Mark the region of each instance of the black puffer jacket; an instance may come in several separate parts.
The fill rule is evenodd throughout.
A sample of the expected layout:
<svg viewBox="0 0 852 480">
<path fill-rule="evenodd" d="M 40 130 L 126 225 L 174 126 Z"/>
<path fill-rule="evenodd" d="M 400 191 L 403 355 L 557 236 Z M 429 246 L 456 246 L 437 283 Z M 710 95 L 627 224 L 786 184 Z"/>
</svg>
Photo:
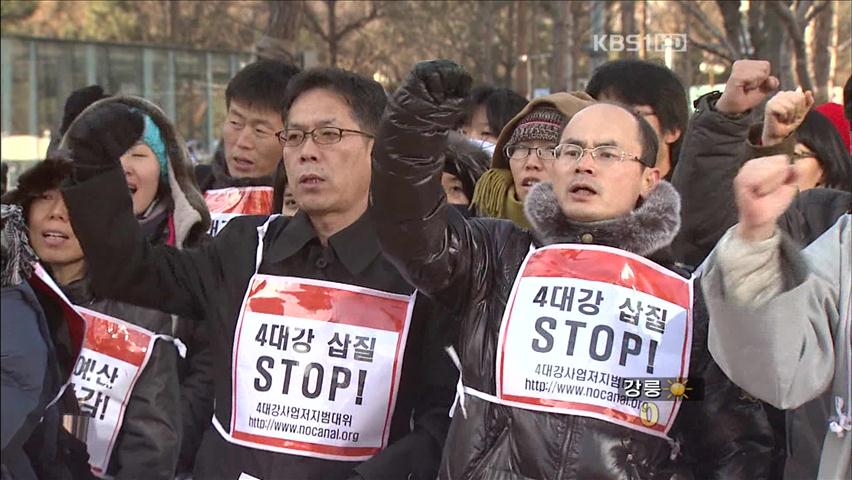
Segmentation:
<svg viewBox="0 0 852 480">
<path fill-rule="evenodd" d="M 418 80 L 411 78 L 388 103 L 375 152 L 372 191 L 374 218 L 385 252 L 418 289 L 437 298 L 455 312 L 459 330 L 457 348 L 462 364 L 462 377 L 467 386 L 492 395 L 495 390 L 495 357 L 501 320 L 516 274 L 531 245 L 581 242 L 609 245 L 646 256 L 668 245 L 679 226 L 679 199 L 671 186 L 663 182 L 635 212 L 626 218 L 588 224 L 571 223 L 562 213 L 546 183 L 532 191 L 526 205 L 535 233 L 523 230 L 506 221 L 463 218 L 446 204 L 440 181 L 444 144 L 452 106 L 435 104 Z M 706 395 L 704 401 L 685 402 L 671 433 L 682 451 L 671 461 L 671 447 L 665 440 L 592 418 L 546 413 L 492 404 L 473 396 L 466 396 L 466 418 L 456 411 L 444 451 L 440 479 L 521 479 L 731 478 L 753 479 L 767 476 L 773 437 L 761 404 L 748 399 L 716 366 L 706 348 L 707 315 L 701 300 L 696 298 L 690 376 L 703 378 Z"/>
</svg>

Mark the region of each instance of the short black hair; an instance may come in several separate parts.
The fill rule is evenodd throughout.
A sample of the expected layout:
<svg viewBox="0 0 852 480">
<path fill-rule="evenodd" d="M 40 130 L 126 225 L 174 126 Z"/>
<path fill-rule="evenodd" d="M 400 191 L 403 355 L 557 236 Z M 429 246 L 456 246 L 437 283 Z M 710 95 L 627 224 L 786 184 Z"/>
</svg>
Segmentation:
<svg viewBox="0 0 852 480">
<path fill-rule="evenodd" d="M 469 108 L 464 123 L 470 123 L 474 112 L 479 106 L 484 106 L 489 126 L 494 136 L 499 136 L 506 124 L 516 116 L 527 105 L 528 100 L 511 89 L 505 88 L 497 88 L 490 86 L 480 86 L 473 89 L 469 97 Z"/>
<path fill-rule="evenodd" d="M 823 170 L 823 186 L 852 192 L 852 159 L 836 129 L 827 117 L 816 111 L 811 110 L 806 115 L 802 123 L 796 130 L 797 141 L 813 151 Z"/>
<path fill-rule="evenodd" d="M 478 144 L 456 132 L 450 131 L 448 135 L 447 144 L 444 153 L 444 172 L 454 175 L 461 181 L 465 195 L 472 200 L 476 183 L 489 167 L 491 157 Z"/>
<path fill-rule="evenodd" d="M 844 110 L 847 120 L 852 124 L 852 76 L 851 74 L 844 85 L 843 94 Z"/>
<path fill-rule="evenodd" d="M 225 91 L 226 105 L 229 108 L 233 100 L 247 103 L 253 108 L 278 112 L 283 110 L 287 85 L 293 76 L 299 73 L 300 69 L 293 65 L 282 61 L 265 59 L 256 61 L 245 66 L 231 79 Z"/>
<path fill-rule="evenodd" d="M 629 108 L 625 108 L 638 122 L 640 137 L 640 142 L 642 146 L 642 153 L 639 161 L 645 166 L 652 167 L 656 165 L 659 148 L 659 138 L 655 130 L 643 115 L 638 114 Z"/>
<path fill-rule="evenodd" d="M 288 86 L 284 106 L 284 115 L 286 119 L 286 112 L 300 95 L 312 89 L 327 89 L 339 95 L 345 100 L 352 110 L 353 115 L 360 128 L 367 133 L 376 134 L 387 100 L 387 95 L 379 83 L 369 78 L 343 69 L 328 67 L 310 69 L 300 73 L 293 78 Z"/>
<path fill-rule="evenodd" d="M 597 100 L 602 94 L 629 105 L 651 105 L 659 119 L 663 131 L 681 130 L 681 137 L 672 144 L 671 154 L 672 172 L 677 162 L 680 146 L 685 135 L 689 116 L 689 107 L 685 88 L 675 73 L 664 66 L 647 61 L 632 59 L 609 61 L 596 69 L 586 88 L 586 92 Z"/>
</svg>

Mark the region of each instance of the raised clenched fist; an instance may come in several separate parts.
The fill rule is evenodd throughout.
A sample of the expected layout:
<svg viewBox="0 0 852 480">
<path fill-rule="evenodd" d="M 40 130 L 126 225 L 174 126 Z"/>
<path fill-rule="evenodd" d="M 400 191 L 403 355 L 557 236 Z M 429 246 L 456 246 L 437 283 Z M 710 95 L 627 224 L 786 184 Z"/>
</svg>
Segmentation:
<svg viewBox="0 0 852 480">
<path fill-rule="evenodd" d="M 736 234 L 745 240 L 752 241 L 764 240 L 772 236 L 778 219 L 786 210 L 796 195 L 799 172 L 786 155 L 775 155 L 773 156 L 757 158 L 746 162 L 740 170 L 733 183 L 739 215 L 739 223 L 737 227 Z"/>
<path fill-rule="evenodd" d="M 71 125 L 66 136 L 66 142 L 74 162 L 75 179 L 83 181 L 119 163 L 121 156 L 142 137 L 144 129 L 144 116 L 121 103 L 113 102 L 100 105 L 81 114 Z"/>
<path fill-rule="evenodd" d="M 757 106 L 765 99 L 768 94 L 778 88 L 780 84 L 779 80 L 771 74 L 771 66 L 768 61 L 758 60 L 739 60 L 733 63 L 731 74 L 726 84 L 724 92 L 715 105 L 717 111 L 728 114 L 737 114 L 745 112 Z"/>
<path fill-rule="evenodd" d="M 449 60 L 433 60 L 417 63 L 402 85 L 392 96 L 392 102 L 416 118 L 416 122 L 408 122 L 409 127 L 426 131 L 433 130 L 449 130 L 455 128 L 464 118 L 466 110 L 466 103 L 472 82 L 472 78 L 463 67 Z"/>
<path fill-rule="evenodd" d="M 762 143 L 766 146 L 779 143 L 796 130 L 801 124 L 814 103 L 814 98 L 812 92 L 784 91 L 773 96 L 766 105 L 762 137 Z"/>
</svg>

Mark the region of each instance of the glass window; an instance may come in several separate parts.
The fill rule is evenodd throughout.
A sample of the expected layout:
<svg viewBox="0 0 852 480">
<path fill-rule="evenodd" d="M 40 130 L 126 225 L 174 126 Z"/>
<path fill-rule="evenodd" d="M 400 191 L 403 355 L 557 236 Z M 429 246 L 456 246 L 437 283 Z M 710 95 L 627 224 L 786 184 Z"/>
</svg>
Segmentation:
<svg viewBox="0 0 852 480">
<path fill-rule="evenodd" d="M 85 46 L 81 44 L 38 41 L 36 52 L 38 133 L 49 131 L 56 134 L 61 122 L 67 97 L 75 90 L 86 86 L 86 69 Z"/>
<path fill-rule="evenodd" d="M 10 96 L 3 99 L 4 105 L 9 101 L 10 111 L 3 110 L 4 117 L 8 115 L 9 132 L 4 130 L 3 134 L 14 135 L 29 134 L 30 115 L 35 114 L 28 105 L 29 97 L 29 48 L 28 43 L 17 39 L 4 38 L 2 42 L 3 57 L 8 59 L 10 63 L 7 70 L 4 64 L 3 69 L 4 76 L 9 71 L 10 79 L 3 78 L 4 83 L 8 81 L 9 92 L 4 92 Z"/>
<path fill-rule="evenodd" d="M 174 103 L 173 78 L 173 72 L 170 63 L 168 50 L 163 49 L 149 49 L 146 54 L 147 56 L 147 67 L 149 70 L 146 75 L 148 83 L 147 87 L 146 98 L 157 105 L 166 112 L 168 116 L 173 117 L 174 113 L 173 109 Z"/>
<path fill-rule="evenodd" d="M 136 95 L 141 95 L 143 90 L 142 63 L 142 48 L 110 46 L 97 46 L 97 64 L 99 84 L 109 93 L 113 94 Z"/>
<path fill-rule="evenodd" d="M 207 128 L 206 119 L 207 101 L 205 88 L 206 82 L 206 76 L 204 52 L 177 51 L 175 55 L 175 106 L 176 110 L 174 121 L 179 132 L 188 143 L 192 141 L 197 142 L 206 151 L 207 135 Z"/>
<path fill-rule="evenodd" d="M 212 102 L 211 109 L 213 117 L 212 121 L 214 141 L 219 141 L 221 136 L 221 129 L 224 123 L 227 112 L 225 96 L 225 92 L 227 85 L 231 78 L 230 71 L 230 55 L 216 53 L 211 55 L 212 91 Z"/>
</svg>

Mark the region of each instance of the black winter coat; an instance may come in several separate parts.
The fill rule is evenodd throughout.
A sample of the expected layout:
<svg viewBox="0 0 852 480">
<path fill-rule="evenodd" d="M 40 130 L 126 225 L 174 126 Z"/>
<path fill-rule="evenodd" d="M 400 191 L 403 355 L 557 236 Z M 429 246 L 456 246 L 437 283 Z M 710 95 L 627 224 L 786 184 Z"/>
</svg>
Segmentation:
<svg viewBox="0 0 852 480">
<path fill-rule="evenodd" d="M 548 184 L 539 185 L 529 195 L 527 208 L 536 236 L 506 221 L 487 219 L 466 219 L 447 206 L 440 182 L 446 135 L 437 127 L 448 112 L 420 104 L 422 96 L 403 87 L 393 95 L 386 110 L 375 150 L 371 204 L 384 251 L 413 284 L 454 311 L 459 331 L 457 345 L 465 385 L 489 394 L 495 394 L 495 358 L 501 321 L 516 274 L 531 245 L 562 243 L 593 243 L 613 246 L 645 255 L 668 245 L 677 227 L 677 195 L 668 184 L 661 184 L 653 201 L 651 197 L 628 218 L 592 224 L 573 224 L 562 215 Z M 671 449 L 667 441 L 611 423 L 587 417 L 545 413 L 493 404 L 472 396 L 466 396 L 466 418 L 456 409 L 444 453 L 440 479 L 594 479 L 682 478 L 755 479 L 767 476 L 773 437 L 761 404 L 747 398 L 717 367 L 706 348 L 707 315 L 702 302 L 696 298 L 690 377 L 700 377 L 706 386 L 704 401 L 685 402 L 671 433 L 682 449 L 675 462 L 670 460 Z M 559 212 L 549 218 L 535 219 L 529 212 L 529 203 L 537 190 L 540 194 L 538 212 Z"/>
<path fill-rule="evenodd" d="M 96 292 L 128 302 L 164 310 L 188 318 L 205 319 L 214 353 L 216 417 L 223 426 L 230 426 L 231 395 L 231 362 L 236 323 L 249 280 L 254 275 L 258 228 L 267 217 L 250 216 L 235 218 L 207 246 L 180 251 L 164 246 L 151 246 L 142 237 L 132 211 L 121 166 L 115 166 L 86 182 L 63 190 L 75 231 L 85 252 Z M 409 331 L 397 401 L 391 421 L 388 448 L 364 463 L 340 462 L 264 451 L 228 444 L 214 429 L 207 430 L 196 463 L 194 478 L 237 479 L 243 472 L 259 478 L 324 479 L 347 478 L 356 473 L 367 479 L 434 478 L 449 420 L 447 413 L 453 397 L 456 375 L 440 343 L 430 302 L 418 299 Z M 329 247 L 321 246 L 307 216 L 302 213 L 292 218 L 280 217 L 271 223 L 266 234 L 260 273 L 335 281 L 394 293 L 411 294 L 413 289 L 381 254 L 367 214 L 329 239 Z"/>
</svg>

